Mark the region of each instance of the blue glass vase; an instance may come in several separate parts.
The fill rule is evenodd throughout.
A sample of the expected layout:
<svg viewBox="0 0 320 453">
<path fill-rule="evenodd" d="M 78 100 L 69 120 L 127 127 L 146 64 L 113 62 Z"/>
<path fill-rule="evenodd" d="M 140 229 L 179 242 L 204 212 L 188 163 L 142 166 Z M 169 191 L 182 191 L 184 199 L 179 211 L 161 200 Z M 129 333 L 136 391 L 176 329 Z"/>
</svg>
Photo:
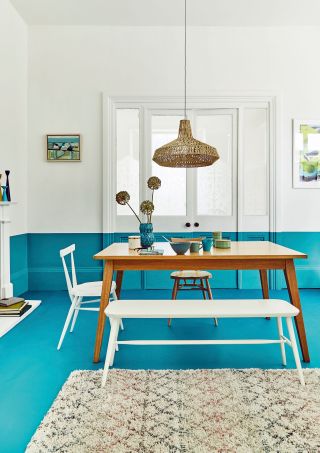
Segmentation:
<svg viewBox="0 0 320 453">
<path fill-rule="evenodd" d="M 150 247 L 154 242 L 155 240 L 153 232 L 153 224 L 151 223 L 141 223 L 140 226 L 141 246 L 144 248 Z"/>
<path fill-rule="evenodd" d="M 7 202 L 8 201 L 7 194 L 7 186 L 3 186 L 5 185 L 1 186 L 3 190 L 2 195 L 2 200 L 3 202 Z"/>
</svg>

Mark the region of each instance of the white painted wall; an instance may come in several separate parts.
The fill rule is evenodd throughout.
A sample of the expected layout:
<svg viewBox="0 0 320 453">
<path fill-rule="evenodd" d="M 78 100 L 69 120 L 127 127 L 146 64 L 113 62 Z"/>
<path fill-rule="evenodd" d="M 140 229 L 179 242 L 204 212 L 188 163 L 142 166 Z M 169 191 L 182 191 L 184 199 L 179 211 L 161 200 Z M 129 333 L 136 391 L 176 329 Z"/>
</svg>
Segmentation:
<svg viewBox="0 0 320 453">
<path fill-rule="evenodd" d="M 30 28 L 29 45 L 29 148 L 28 152 L 29 166 L 28 187 L 29 213 L 28 232 L 101 232 L 102 215 L 102 91 L 114 95 L 183 95 L 183 29 L 178 27 L 51 27 L 35 26 Z M 282 100 L 281 125 L 282 145 L 277 151 L 282 170 L 278 183 L 282 194 L 282 222 L 280 229 L 287 231 L 317 231 L 320 224 L 320 190 L 292 189 L 291 118 L 320 118 L 320 95 L 319 84 L 320 62 L 317 53 L 317 44 L 320 40 L 320 28 L 199 28 L 195 27 L 188 30 L 188 92 L 194 95 L 215 94 L 219 91 L 267 91 L 281 94 Z M 45 133 L 81 132 L 83 163 L 46 163 L 45 158 Z"/>
<path fill-rule="evenodd" d="M 0 7 L 0 173 L 4 174 L 4 170 L 11 170 L 10 178 L 12 199 L 18 203 L 11 207 L 11 235 L 25 233 L 27 229 L 27 52 L 28 38 L 26 25 L 8 0 L 0 0 Z M 3 175 L 2 183 L 6 182 Z"/>
</svg>

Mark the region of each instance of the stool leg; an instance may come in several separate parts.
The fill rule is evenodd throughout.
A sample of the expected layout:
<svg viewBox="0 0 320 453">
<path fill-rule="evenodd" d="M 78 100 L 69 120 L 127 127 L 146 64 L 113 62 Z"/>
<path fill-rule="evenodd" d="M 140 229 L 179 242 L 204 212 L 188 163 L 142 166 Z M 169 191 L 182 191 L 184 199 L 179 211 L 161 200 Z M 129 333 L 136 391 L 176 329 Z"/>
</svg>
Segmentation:
<svg viewBox="0 0 320 453">
<path fill-rule="evenodd" d="M 281 317 L 277 317 L 277 322 L 279 337 L 280 341 L 283 337 L 283 332 L 282 319 Z M 280 343 L 281 352 L 282 358 L 282 363 L 285 367 L 286 365 L 286 358 L 285 345 L 284 343 Z"/>
<path fill-rule="evenodd" d="M 204 283 L 204 279 L 202 278 L 200 278 L 200 285 L 199 285 L 203 295 L 203 299 L 205 300 L 207 299 L 206 294 L 207 289 L 206 288 Z M 210 299 L 210 294 L 209 297 Z"/>
<path fill-rule="evenodd" d="M 180 280 L 181 279 L 177 278 L 174 280 L 174 284 L 172 292 L 172 300 L 176 300 L 177 296 L 178 288 Z M 168 327 L 171 327 L 171 318 L 169 318 L 168 321 Z"/>
<path fill-rule="evenodd" d="M 115 343 L 117 339 L 117 333 L 119 328 L 119 324 L 118 320 L 117 320 L 110 318 L 111 327 L 108 344 L 106 356 L 103 373 L 101 386 L 104 387 L 106 383 L 108 373 L 115 347 Z"/>
<path fill-rule="evenodd" d="M 210 301 L 211 300 L 213 300 L 213 297 L 209 281 L 209 279 L 205 279 L 207 289 Z M 214 318 L 214 324 L 217 328 L 218 324 L 218 319 L 216 318 Z"/>
<path fill-rule="evenodd" d="M 295 361 L 300 381 L 300 382 L 304 387 L 305 383 L 301 365 L 299 354 L 297 346 L 296 339 L 293 327 L 292 318 L 287 316 L 286 321 L 287 325 L 290 339 L 294 356 Z"/>
</svg>

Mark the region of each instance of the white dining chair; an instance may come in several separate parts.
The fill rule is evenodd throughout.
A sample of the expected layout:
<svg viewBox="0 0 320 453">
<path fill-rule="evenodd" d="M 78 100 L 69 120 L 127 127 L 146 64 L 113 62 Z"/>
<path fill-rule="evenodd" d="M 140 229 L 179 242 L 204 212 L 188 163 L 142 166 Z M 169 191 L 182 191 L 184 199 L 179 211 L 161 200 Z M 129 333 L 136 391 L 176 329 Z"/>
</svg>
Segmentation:
<svg viewBox="0 0 320 453">
<path fill-rule="evenodd" d="M 69 295 L 71 304 L 59 341 L 57 348 L 59 351 L 70 323 L 71 322 L 70 332 L 73 332 L 80 309 L 81 311 L 99 311 L 99 307 L 87 307 L 84 305 L 100 302 L 102 287 L 102 281 L 95 281 L 78 284 L 77 281 L 74 258 L 75 244 L 70 245 L 70 246 L 60 250 L 60 257 L 61 257 Z M 110 301 L 117 300 L 116 289 L 116 283 L 113 281 L 111 286 Z M 71 278 L 66 262 L 66 257 L 70 254 L 71 274 Z M 83 301 L 83 298 L 91 298 L 93 297 L 96 299 L 92 299 Z M 121 323 L 121 328 L 123 329 L 122 321 Z"/>
</svg>

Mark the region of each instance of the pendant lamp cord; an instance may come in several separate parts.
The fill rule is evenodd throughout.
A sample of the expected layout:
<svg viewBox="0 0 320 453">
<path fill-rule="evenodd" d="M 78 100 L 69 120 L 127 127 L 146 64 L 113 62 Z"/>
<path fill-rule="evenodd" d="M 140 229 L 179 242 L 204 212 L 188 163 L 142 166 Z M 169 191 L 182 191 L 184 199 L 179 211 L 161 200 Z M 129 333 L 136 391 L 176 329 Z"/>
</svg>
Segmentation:
<svg viewBox="0 0 320 453">
<path fill-rule="evenodd" d="M 186 95 L 187 91 L 186 86 L 187 88 L 187 0 L 184 1 L 185 4 L 185 8 L 184 29 L 184 51 L 185 55 L 184 68 L 184 116 L 186 120 L 187 118 L 186 99 Z"/>
</svg>

